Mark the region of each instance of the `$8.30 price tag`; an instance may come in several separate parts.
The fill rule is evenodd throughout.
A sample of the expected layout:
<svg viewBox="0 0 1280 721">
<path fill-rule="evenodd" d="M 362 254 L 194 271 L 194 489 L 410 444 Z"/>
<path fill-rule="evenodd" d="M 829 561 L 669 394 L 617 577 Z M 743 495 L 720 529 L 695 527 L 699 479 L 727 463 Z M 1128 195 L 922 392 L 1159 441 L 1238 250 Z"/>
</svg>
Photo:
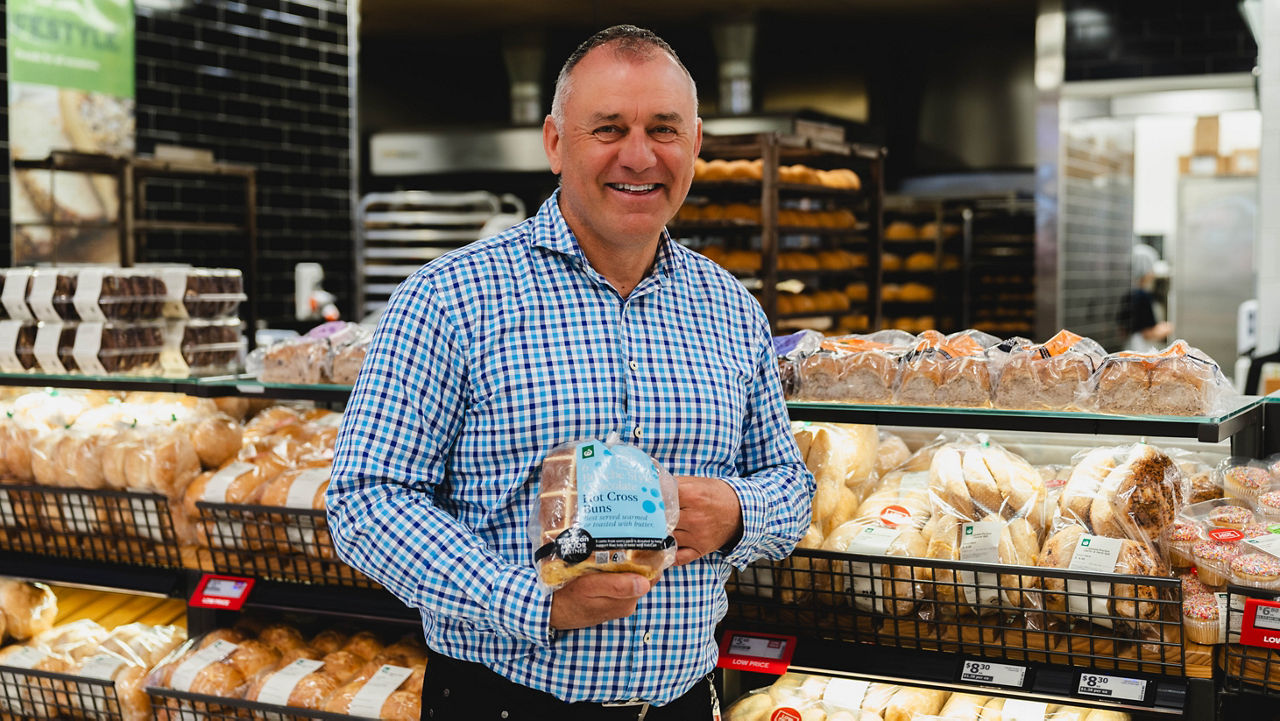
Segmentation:
<svg viewBox="0 0 1280 721">
<path fill-rule="evenodd" d="M 1082 695 L 1142 702 L 1145 697 L 1147 684 L 1145 680 L 1105 675 L 1085 673 L 1081 674 L 1077 692 Z"/>
<path fill-rule="evenodd" d="M 1025 682 L 1027 667 L 1015 665 L 995 663 L 984 661 L 966 660 L 962 665 L 961 680 L 972 682 L 1012 687 L 1022 687 Z"/>
</svg>

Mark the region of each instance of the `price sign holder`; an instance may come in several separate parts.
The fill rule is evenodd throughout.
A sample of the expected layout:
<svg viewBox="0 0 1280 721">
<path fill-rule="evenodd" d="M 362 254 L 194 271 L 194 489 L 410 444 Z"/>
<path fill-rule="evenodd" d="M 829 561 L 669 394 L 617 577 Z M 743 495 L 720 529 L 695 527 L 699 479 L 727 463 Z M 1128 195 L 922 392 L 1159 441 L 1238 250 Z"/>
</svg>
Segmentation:
<svg viewBox="0 0 1280 721">
<path fill-rule="evenodd" d="M 1024 689 L 1028 687 L 1031 676 L 1030 670 L 1027 666 L 993 662 L 988 659 L 966 658 L 960 665 L 959 681 L 965 683 L 1017 689 Z"/>
<path fill-rule="evenodd" d="M 1152 705 L 1157 684 L 1148 679 L 1126 676 L 1087 672 L 1080 672 L 1074 695 L 1083 699 L 1117 701 L 1133 704 Z"/>
<path fill-rule="evenodd" d="M 190 600 L 188 605 L 204 608 L 238 611 L 242 608 L 255 582 L 254 578 L 208 574 L 204 574 L 198 584 Z"/>
<path fill-rule="evenodd" d="M 1280 601 L 1271 601 L 1246 597 L 1240 632 L 1240 643 L 1252 646 L 1273 649 L 1280 649 Z"/>
<path fill-rule="evenodd" d="M 798 640 L 793 636 L 726 630 L 721 639 L 718 667 L 735 670 L 780 675 L 788 670 Z"/>
</svg>

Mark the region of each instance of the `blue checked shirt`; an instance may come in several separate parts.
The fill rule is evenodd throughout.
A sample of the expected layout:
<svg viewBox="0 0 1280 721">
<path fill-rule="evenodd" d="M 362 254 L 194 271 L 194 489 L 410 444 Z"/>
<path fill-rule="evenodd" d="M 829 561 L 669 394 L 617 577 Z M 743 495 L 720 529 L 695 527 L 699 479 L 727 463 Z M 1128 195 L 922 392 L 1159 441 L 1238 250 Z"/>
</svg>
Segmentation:
<svg viewBox="0 0 1280 721">
<path fill-rule="evenodd" d="M 790 434 L 766 317 L 739 283 L 705 258 L 678 245 L 664 233 L 653 271 L 624 300 L 587 262 L 559 211 L 556 192 L 536 216 L 493 238 L 473 243 L 429 264 L 400 285 L 380 323 L 345 414 L 326 500 L 333 541 L 341 558 L 380 582 L 404 602 L 421 610 L 426 640 L 437 652 L 490 667 L 504 677 L 571 702 L 641 699 L 664 705 L 690 689 L 717 661 L 714 627 L 727 611 L 723 584 L 732 566 L 743 567 L 758 558 L 784 559 L 808 526 L 814 485 Z M 549 599 L 534 570 L 529 525 L 537 500 L 541 459 L 559 443 L 604 438 L 613 430 L 649 454 L 673 474 L 719 477 L 731 484 L 741 501 L 745 534 L 727 557 L 716 551 L 686 566 L 669 568 L 631 616 L 586 629 L 552 632 Z"/>
</svg>

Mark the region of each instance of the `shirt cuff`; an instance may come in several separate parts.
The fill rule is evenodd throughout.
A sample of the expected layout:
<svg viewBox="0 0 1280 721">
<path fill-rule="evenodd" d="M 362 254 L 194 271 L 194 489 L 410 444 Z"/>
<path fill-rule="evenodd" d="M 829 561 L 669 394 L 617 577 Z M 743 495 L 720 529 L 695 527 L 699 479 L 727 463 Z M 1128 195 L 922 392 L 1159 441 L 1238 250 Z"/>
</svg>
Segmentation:
<svg viewBox="0 0 1280 721">
<path fill-rule="evenodd" d="M 764 495 L 755 484 L 740 478 L 725 478 L 720 478 L 731 486 L 737 495 L 740 503 L 743 528 L 743 533 L 736 546 L 726 554 L 725 561 L 741 571 L 751 564 L 755 557 L 754 551 L 763 539 L 769 513 L 768 502 Z"/>
<path fill-rule="evenodd" d="M 493 587 L 493 594 L 487 613 L 488 619 L 494 629 L 501 633 L 522 639 L 541 647 L 549 646 L 555 636 L 550 626 L 551 597 L 539 582 L 536 571 L 532 568 L 520 566 L 506 566 L 499 575 Z"/>
</svg>

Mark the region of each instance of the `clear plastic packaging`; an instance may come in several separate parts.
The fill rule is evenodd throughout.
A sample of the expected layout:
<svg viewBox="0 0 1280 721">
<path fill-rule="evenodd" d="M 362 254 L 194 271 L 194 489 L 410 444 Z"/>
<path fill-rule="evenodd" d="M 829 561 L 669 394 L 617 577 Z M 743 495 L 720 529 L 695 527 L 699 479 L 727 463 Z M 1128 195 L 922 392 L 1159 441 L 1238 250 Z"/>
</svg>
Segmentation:
<svg viewBox="0 0 1280 721">
<path fill-rule="evenodd" d="M 1219 414 L 1231 409 L 1238 397 L 1218 365 L 1204 353 L 1179 339 L 1161 352 L 1146 354 L 1124 352 L 1112 354 L 1105 358 L 1077 399 L 1077 405 L 1085 410 L 1129 415 L 1206 416 Z"/>
<path fill-rule="evenodd" d="M 676 549 L 673 534 L 678 521 L 679 507 L 676 481 L 667 471 L 642 451 L 611 436 L 607 441 L 584 440 L 562 444 L 548 453 L 542 463 L 538 510 L 531 518 L 529 533 L 541 582 L 553 590 L 581 575 L 594 572 L 631 572 L 656 580 L 675 560 Z"/>
<path fill-rule="evenodd" d="M 794 394 L 798 399 L 819 401 L 830 400 L 863 403 L 887 403 L 891 401 L 898 374 L 899 359 L 911 346 L 914 339 L 908 334 L 901 331 L 882 331 L 868 335 L 853 335 L 822 340 L 817 350 L 793 361 L 798 368 Z"/>
<path fill-rule="evenodd" d="M 990 407 L 993 383 L 998 371 L 997 356 L 990 356 L 987 350 L 1000 341 L 994 337 L 974 330 L 963 331 L 947 336 L 932 330 L 920 334 L 914 347 L 903 356 L 894 395 L 894 402 L 906 405 L 972 407 Z"/>
<path fill-rule="evenodd" d="M 1256 506 L 1263 495 L 1280 488 L 1274 477 L 1263 462 L 1241 457 L 1229 457 L 1220 462 L 1214 469 L 1214 473 L 1226 496 L 1244 499 L 1252 506 Z"/>
<path fill-rule="evenodd" d="M 1093 340 L 1062 330 L 1047 342 L 1037 345 L 1015 339 L 1000 345 L 1009 348 L 1008 357 L 1002 368 L 993 395 L 993 405 L 1000 408 L 1039 410 L 1063 410 L 1073 404 L 1081 389 L 1097 368 L 1105 354 L 1105 350 Z"/>
<path fill-rule="evenodd" d="M 358 324 L 333 321 L 314 328 L 305 335 L 274 344 L 269 347 L 256 349 L 245 359 L 246 370 L 264 382 L 302 384 L 352 382 L 367 351 L 368 330 Z M 336 371 L 344 381 L 335 379 Z M 340 360 L 335 370 L 335 361 Z"/>
<path fill-rule="evenodd" d="M 236 315 L 240 304 L 247 300 L 242 273 L 239 269 L 223 268 L 166 267 L 159 270 L 166 289 L 165 295 L 164 316 L 170 318 L 219 318 Z"/>
</svg>

